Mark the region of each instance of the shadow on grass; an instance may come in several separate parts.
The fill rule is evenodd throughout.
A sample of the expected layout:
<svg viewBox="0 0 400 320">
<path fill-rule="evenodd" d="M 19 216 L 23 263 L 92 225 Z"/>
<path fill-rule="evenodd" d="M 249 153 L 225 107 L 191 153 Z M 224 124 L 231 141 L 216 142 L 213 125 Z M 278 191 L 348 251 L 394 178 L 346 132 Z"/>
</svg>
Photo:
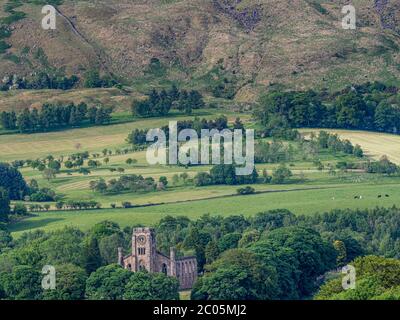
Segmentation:
<svg viewBox="0 0 400 320">
<path fill-rule="evenodd" d="M 24 220 L 14 223 L 9 226 L 9 231 L 12 232 L 19 232 L 28 231 L 31 229 L 35 229 L 44 227 L 51 223 L 53 223 L 59 221 L 66 220 L 62 218 L 44 218 L 46 219 L 36 220 Z"/>
</svg>

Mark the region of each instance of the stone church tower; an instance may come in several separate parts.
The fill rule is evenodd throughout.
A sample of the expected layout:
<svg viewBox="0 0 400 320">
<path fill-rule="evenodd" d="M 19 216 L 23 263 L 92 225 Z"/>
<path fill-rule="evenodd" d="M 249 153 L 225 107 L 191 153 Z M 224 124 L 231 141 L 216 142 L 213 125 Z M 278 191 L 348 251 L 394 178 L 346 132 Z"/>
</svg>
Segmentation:
<svg viewBox="0 0 400 320">
<path fill-rule="evenodd" d="M 156 246 L 156 237 L 154 229 L 150 228 L 134 228 L 132 236 L 132 253 L 127 256 L 123 256 L 122 248 L 118 248 L 118 263 L 125 268 L 133 272 L 137 272 L 141 270 L 146 270 L 151 273 L 162 272 L 169 276 L 177 277 L 180 283 L 181 289 L 191 289 L 197 278 L 197 261 L 195 257 L 176 258 L 176 250 L 171 247 L 169 257 L 157 251 Z"/>
</svg>

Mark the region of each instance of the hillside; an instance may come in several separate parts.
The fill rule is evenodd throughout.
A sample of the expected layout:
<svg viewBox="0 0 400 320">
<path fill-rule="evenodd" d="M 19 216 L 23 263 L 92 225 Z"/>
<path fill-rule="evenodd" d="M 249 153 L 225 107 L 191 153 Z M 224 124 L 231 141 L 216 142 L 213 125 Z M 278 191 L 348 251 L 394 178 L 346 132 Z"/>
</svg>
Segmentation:
<svg viewBox="0 0 400 320">
<path fill-rule="evenodd" d="M 166 85 L 170 79 L 227 98 L 234 98 L 238 101 L 252 101 L 261 92 L 276 84 L 282 84 L 288 88 L 304 89 L 310 87 L 337 89 L 349 84 L 377 80 L 398 84 L 400 71 L 399 62 L 400 29 L 398 25 L 400 4 L 394 1 L 366 0 L 352 1 L 357 10 L 358 28 L 354 31 L 341 29 L 341 8 L 349 1 L 335 0 L 328 1 L 308 0 L 131 0 L 62 1 L 58 8 L 57 30 L 45 31 L 40 28 L 41 7 L 26 0 L 24 5 L 14 10 L 26 12 L 26 17 L 11 24 L 11 35 L 6 41 L 11 47 L 0 56 L 0 76 L 11 74 L 23 75 L 52 68 L 65 69 L 68 74 L 82 75 L 90 68 L 100 68 L 103 73 L 112 74 L 119 80 L 139 90 L 145 89 L 152 85 Z M 0 0 L 0 10 L 4 10 L 5 5 L 16 1 Z M 7 13 L 2 11 L 0 17 L 6 17 Z"/>
</svg>

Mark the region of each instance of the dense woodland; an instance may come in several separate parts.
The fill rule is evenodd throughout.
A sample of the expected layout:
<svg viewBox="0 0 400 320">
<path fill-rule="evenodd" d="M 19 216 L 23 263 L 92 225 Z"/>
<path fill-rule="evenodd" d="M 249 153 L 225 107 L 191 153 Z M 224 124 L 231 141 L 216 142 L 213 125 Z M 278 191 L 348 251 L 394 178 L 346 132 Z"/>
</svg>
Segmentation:
<svg viewBox="0 0 400 320">
<path fill-rule="evenodd" d="M 261 121 L 267 134 L 272 135 L 277 134 L 285 128 L 299 128 L 304 127 L 353 129 L 372 130 L 393 133 L 399 133 L 400 127 L 400 101 L 398 93 L 398 88 L 375 82 L 351 86 L 339 92 L 329 93 L 324 91 L 318 92 L 310 90 L 305 92 L 285 92 L 275 91 L 266 95 L 261 99 L 260 106 L 255 112 L 255 117 Z"/>
<path fill-rule="evenodd" d="M 314 296 L 318 299 L 370 299 L 375 298 L 388 299 L 399 298 L 399 239 L 400 210 L 396 208 L 386 209 L 377 208 L 370 210 L 340 210 L 309 216 L 297 216 L 286 210 L 275 210 L 261 213 L 249 218 L 238 216 L 223 217 L 206 215 L 193 222 L 185 217 L 165 217 L 156 225 L 158 249 L 166 254 L 171 246 L 175 246 L 180 254 L 196 254 L 200 276 L 192 292 L 192 299 L 302 299 Z M 178 299 L 178 286 L 176 280 L 161 274 L 131 273 L 116 265 L 118 246 L 129 249 L 132 227 L 121 229 L 113 222 L 101 222 L 85 233 L 73 228 L 46 233 L 39 231 L 26 233 L 19 239 L 12 239 L 5 226 L 0 227 L 0 296 L 7 299 Z M 356 290 L 343 292 L 340 285 L 341 276 L 333 273 L 337 268 L 349 263 L 354 264 L 360 277 L 360 284 Z M 42 291 L 40 287 L 41 268 L 50 261 L 57 269 L 59 280 L 56 290 Z M 327 282 L 319 289 L 326 276 Z"/>
</svg>

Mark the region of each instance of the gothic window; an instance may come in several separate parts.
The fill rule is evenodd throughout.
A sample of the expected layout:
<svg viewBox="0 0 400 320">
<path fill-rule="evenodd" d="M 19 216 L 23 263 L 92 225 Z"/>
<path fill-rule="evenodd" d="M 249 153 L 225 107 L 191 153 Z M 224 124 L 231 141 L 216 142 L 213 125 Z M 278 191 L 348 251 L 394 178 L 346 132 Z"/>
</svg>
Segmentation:
<svg viewBox="0 0 400 320">
<path fill-rule="evenodd" d="M 127 268 L 129 269 L 127 270 L 132 270 L 131 264 L 128 264 Z"/>
<path fill-rule="evenodd" d="M 162 274 L 163 272 L 166 276 L 168 273 L 168 271 L 167 266 L 164 262 L 162 265 Z"/>
<path fill-rule="evenodd" d="M 146 248 L 138 248 L 138 255 L 145 255 L 146 253 Z"/>
</svg>

